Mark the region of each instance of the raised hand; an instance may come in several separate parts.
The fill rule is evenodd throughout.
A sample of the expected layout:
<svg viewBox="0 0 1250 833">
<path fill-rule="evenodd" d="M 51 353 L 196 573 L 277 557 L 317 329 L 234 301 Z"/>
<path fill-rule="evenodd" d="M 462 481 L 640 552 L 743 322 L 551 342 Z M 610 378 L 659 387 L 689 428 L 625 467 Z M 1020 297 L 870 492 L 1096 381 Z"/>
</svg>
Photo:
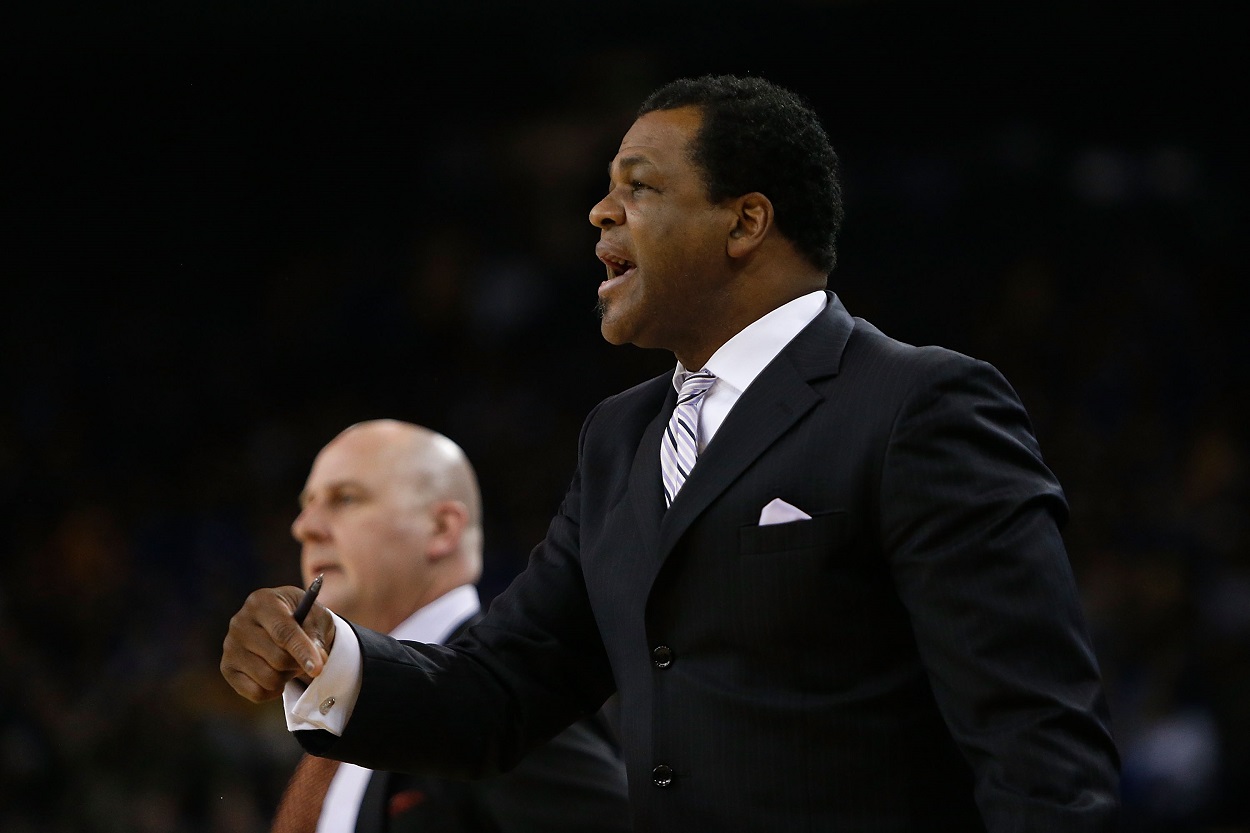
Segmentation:
<svg viewBox="0 0 1250 833">
<path fill-rule="evenodd" d="M 315 603 L 301 626 L 293 616 L 305 591 L 299 587 L 287 586 L 257 590 L 249 595 L 242 608 L 232 617 L 224 643 L 220 667 L 223 677 L 240 695 L 255 703 L 279 698 L 286 683 L 295 678 L 312 679 L 320 674 L 334 640 L 334 622 L 327 609 Z"/>
</svg>

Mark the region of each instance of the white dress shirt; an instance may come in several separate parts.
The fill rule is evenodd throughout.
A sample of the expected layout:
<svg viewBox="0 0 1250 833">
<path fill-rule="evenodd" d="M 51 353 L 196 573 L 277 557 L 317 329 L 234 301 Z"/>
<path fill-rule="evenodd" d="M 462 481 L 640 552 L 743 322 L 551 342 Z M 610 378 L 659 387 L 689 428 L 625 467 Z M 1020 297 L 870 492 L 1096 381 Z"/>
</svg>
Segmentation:
<svg viewBox="0 0 1250 833">
<path fill-rule="evenodd" d="M 704 449 L 740 396 L 760 373 L 800 331 L 823 311 L 828 299 L 823 291 L 815 291 L 793 300 L 769 312 L 732 337 L 713 354 L 705 366 L 718 378 L 706 393 L 700 412 L 699 426 L 700 452 Z M 289 730 L 322 729 L 341 736 L 359 695 L 362 662 L 359 643 L 350 627 L 336 616 L 336 633 L 334 645 L 322 672 L 306 689 L 297 681 L 288 684 L 283 696 Z M 672 380 L 677 390 L 687 371 L 679 362 Z M 420 616 L 452 595 L 447 595 L 413 616 Z"/>
<path fill-rule="evenodd" d="M 359 693 L 360 659 L 359 645 L 352 628 L 335 615 L 335 644 L 330 656 L 337 662 L 333 670 L 328 663 L 322 674 L 306 689 L 297 680 L 287 685 L 283 695 L 289 729 L 320 728 L 340 734 Z M 480 600 L 475 587 L 466 584 L 451 591 L 418 610 L 389 634 L 397 639 L 437 644 L 444 642 L 462 622 L 480 611 Z M 350 763 L 341 763 L 331 780 L 317 825 L 317 833 L 350 833 L 355 830 L 359 809 L 373 771 Z M 339 661 L 353 651 L 339 651 L 340 643 L 346 638 L 354 648 L 355 670 L 342 668 Z M 350 703 L 336 692 L 350 690 Z"/>
<path fill-rule="evenodd" d="M 704 395 L 699 414 L 698 436 L 700 453 L 704 450 L 740 396 L 760 373 L 800 331 L 823 311 L 828 301 L 824 291 L 816 291 L 795 299 L 771 311 L 743 329 L 719 348 L 706 363 L 705 368 L 716 376 L 716 380 Z M 680 392 L 682 382 L 689 371 L 679 362 L 673 376 L 674 387 Z"/>
</svg>

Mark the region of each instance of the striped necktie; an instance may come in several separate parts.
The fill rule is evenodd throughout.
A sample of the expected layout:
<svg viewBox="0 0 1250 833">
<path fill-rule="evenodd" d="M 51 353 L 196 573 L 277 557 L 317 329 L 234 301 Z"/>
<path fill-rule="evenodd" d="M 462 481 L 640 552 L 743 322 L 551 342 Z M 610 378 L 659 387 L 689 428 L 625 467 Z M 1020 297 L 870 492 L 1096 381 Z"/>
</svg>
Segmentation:
<svg viewBox="0 0 1250 833">
<path fill-rule="evenodd" d="M 661 461 L 662 483 L 667 507 L 671 504 L 695 464 L 698 454 L 699 410 L 705 393 L 714 383 L 717 377 L 705 369 L 688 375 L 682 381 L 675 408 L 668 425 L 661 446 Z"/>
</svg>

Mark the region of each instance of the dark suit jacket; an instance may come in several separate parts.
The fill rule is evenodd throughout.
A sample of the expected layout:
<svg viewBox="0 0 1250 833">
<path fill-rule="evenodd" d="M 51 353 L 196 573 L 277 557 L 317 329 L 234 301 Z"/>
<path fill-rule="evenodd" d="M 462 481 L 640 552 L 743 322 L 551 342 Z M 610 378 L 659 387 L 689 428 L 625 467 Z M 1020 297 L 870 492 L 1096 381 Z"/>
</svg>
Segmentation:
<svg viewBox="0 0 1250 833">
<path fill-rule="evenodd" d="M 382 771 L 374 772 L 361 804 L 355 833 L 575 833 L 621 833 L 632 830 L 623 763 L 612 752 L 606 738 L 590 719 L 576 723 L 530 754 L 511 772 L 481 780 L 460 780 Z"/>
<path fill-rule="evenodd" d="M 827 308 L 760 374 L 730 412 L 668 511 L 662 501 L 658 448 L 675 396 L 668 374 L 603 401 L 588 417 L 580 438 L 578 468 L 567 496 L 526 570 L 454 648 L 404 646 L 358 628 L 364 655 L 363 685 L 343 738 L 305 737 L 308 749 L 380 768 L 431 768 L 473 774 L 509 767 L 529 748 L 619 689 L 621 728 L 636 829 L 651 831 L 1002 831 L 1046 833 L 1114 830 L 1118 799 L 1118 765 L 1098 673 L 1059 528 L 1067 509 L 1061 489 L 1042 459 L 1025 412 L 1011 388 L 992 367 L 944 349 L 905 346 L 850 315 L 832 294 Z M 759 511 L 778 496 L 809 514 L 812 519 L 761 528 Z M 393 726 L 397 701 L 412 718 Z"/>
<path fill-rule="evenodd" d="M 533 752 L 508 773 L 480 780 L 447 779 L 433 776 L 374 771 L 359 809 L 355 833 L 622 833 L 631 829 L 624 766 L 619 756 L 615 731 L 602 712 L 573 724 Z M 453 634 L 453 638 L 481 619 L 480 614 L 461 624 Z"/>
</svg>

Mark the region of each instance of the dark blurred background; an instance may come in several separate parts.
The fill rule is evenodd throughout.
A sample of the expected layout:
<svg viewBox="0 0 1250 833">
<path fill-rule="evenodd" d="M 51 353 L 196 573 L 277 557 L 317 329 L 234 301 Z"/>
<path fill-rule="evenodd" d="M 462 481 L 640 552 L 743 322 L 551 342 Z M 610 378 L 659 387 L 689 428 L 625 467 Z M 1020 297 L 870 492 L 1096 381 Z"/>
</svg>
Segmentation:
<svg viewBox="0 0 1250 833">
<path fill-rule="evenodd" d="M 642 96 L 671 77 L 708 72 L 758 73 L 804 94 L 822 115 L 845 168 L 848 214 L 832 286 L 853 311 L 909 343 L 939 343 L 996 363 L 1019 390 L 1074 509 L 1066 534 L 1113 702 L 1130 832 L 1249 830 L 1250 822 L 1250 528 L 1247 518 L 1246 270 L 1234 241 L 1246 222 L 1244 36 L 1228 4 L 818 2 L 589 4 L 132 2 L 120 10 L 53 2 L 8 18 L 0 54 L 4 108 L 0 283 L 0 831 L 262 832 L 297 753 L 274 706 L 254 707 L 232 694 L 216 670 L 228 618 L 254 587 L 298 581 L 296 547 L 288 532 L 314 452 L 349 422 L 386 415 L 427 424 L 459 441 L 479 468 L 487 505 L 488 599 L 521 568 L 570 480 L 580 420 L 598 399 L 670 367 L 671 356 L 603 344 L 592 308 L 601 274 L 586 213 L 606 187 L 605 169 Z"/>
</svg>

